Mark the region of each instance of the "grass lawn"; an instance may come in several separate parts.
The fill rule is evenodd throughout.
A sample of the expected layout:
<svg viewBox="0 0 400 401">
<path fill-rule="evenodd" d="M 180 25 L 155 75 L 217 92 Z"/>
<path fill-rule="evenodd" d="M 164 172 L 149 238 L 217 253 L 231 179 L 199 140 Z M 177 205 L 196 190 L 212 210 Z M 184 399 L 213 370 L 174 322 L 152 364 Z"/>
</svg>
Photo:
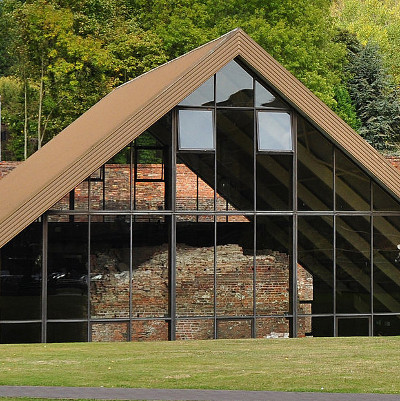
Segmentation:
<svg viewBox="0 0 400 401">
<path fill-rule="evenodd" d="M 0 345 L 0 385 L 95 386 L 153 388 L 187 388 L 212 389 L 298 391 L 400 393 L 400 337 L 384 337 L 366 338 L 313 338 L 269 340 L 232 340 L 136 343 L 101 343 Z"/>
</svg>

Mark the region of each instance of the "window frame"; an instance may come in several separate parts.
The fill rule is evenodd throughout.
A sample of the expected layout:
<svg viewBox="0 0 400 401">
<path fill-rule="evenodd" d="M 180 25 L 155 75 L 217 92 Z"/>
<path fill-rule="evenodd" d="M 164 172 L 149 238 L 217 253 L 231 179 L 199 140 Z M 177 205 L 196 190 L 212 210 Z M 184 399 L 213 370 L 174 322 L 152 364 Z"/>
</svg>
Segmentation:
<svg viewBox="0 0 400 401">
<path fill-rule="evenodd" d="M 216 152 L 216 125 L 215 121 L 216 117 L 215 108 L 210 106 L 204 107 L 178 107 L 176 116 L 177 122 L 176 120 L 177 140 L 177 152 L 183 152 L 181 153 L 188 152 Z M 209 112 L 211 112 L 212 136 L 213 148 L 206 147 L 208 148 L 204 148 L 188 147 L 182 148 L 181 141 L 180 111 Z"/>
<path fill-rule="evenodd" d="M 269 154 L 267 153 L 276 154 L 294 154 L 294 143 L 295 139 L 294 118 L 292 110 L 281 109 L 277 109 L 255 108 L 256 119 L 255 120 L 256 128 L 255 126 L 256 135 L 257 149 L 257 153 L 262 154 Z M 261 148 L 260 122 L 259 115 L 262 113 L 285 114 L 289 114 L 290 124 L 290 149 L 273 149 Z"/>
</svg>

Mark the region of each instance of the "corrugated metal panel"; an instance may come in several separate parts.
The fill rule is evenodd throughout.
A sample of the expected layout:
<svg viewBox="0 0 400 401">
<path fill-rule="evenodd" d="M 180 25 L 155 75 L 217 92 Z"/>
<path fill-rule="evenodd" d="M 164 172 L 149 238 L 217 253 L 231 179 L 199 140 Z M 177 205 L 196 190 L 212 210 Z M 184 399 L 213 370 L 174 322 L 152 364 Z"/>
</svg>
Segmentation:
<svg viewBox="0 0 400 401">
<path fill-rule="evenodd" d="M 238 29 L 185 55 L 143 75 L 113 91 L 99 102 L 56 137 L 0 182 L 0 247 L 6 243 L 84 179 L 176 105 L 185 97 L 231 60 L 239 55 L 253 68 L 257 71 L 291 103 L 358 161 L 389 189 L 400 197 L 400 174 L 377 152 L 353 131 L 322 102 L 265 51 L 242 31 Z"/>
</svg>

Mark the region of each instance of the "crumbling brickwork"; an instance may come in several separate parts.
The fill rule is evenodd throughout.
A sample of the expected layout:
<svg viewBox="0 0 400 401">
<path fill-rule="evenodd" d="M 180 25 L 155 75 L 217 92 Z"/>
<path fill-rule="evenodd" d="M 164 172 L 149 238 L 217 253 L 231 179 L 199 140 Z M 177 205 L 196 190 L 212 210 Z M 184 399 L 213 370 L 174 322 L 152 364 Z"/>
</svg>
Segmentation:
<svg viewBox="0 0 400 401">
<path fill-rule="evenodd" d="M 182 244 L 177 244 L 177 279 L 176 286 L 177 316 L 202 316 L 203 319 L 187 319 L 177 320 L 177 339 L 205 339 L 214 337 L 213 315 L 214 309 L 214 247 L 195 248 Z M 217 316 L 238 317 L 253 314 L 253 256 L 244 254 L 242 248 L 236 244 L 217 246 L 217 288 Z M 144 253 L 137 258 L 143 262 L 134 266 L 132 281 L 132 309 L 134 318 L 155 318 L 168 317 L 169 292 L 168 281 L 168 251 L 167 244 L 156 247 L 146 247 L 135 251 Z M 93 272 L 91 292 L 91 312 L 93 317 L 106 318 L 123 318 L 129 316 L 129 275 L 127 271 L 119 272 L 116 266 L 120 264 L 116 251 L 110 250 L 107 254 L 103 253 L 93 256 L 97 261 L 95 265 L 99 272 Z M 290 312 L 289 286 L 289 259 L 287 255 L 274 251 L 267 250 L 256 256 L 257 272 L 256 297 L 257 315 L 282 315 Z M 147 321 L 134 322 L 132 336 L 139 340 L 164 339 L 168 330 L 167 323 L 161 320 Z M 257 321 L 257 337 L 287 337 L 289 333 L 289 321 L 284 318 L 264 318 Z M 251 320 L 219 320 L 217 328 L 219 338 L 243 338 L 251 336 Z M 299 266 L 298 271 L 300 300 L 312 301 L 312 276 Z M 121 333 L 106 326 L 102 337 L 102 326 L 96 326 L 92 335 L 94 341 L 108 341 L 113 334 L 118 342 L 125 337 L 125 328 Z M 299 335 L 304 335 L 310 331 L 310 319 L 304 318 L 299 329 Z M 305 314 L 309 312 L 308 305 L 301 305 Z"/>
</svg>

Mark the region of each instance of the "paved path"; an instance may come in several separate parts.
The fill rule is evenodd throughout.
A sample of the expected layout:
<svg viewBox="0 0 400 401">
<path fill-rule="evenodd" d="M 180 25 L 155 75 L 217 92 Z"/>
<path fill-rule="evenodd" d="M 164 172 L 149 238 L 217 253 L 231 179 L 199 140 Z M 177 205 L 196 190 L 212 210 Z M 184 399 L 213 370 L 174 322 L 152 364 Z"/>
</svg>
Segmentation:
<svg viewBox="0 0 400 401">
<path fill-rule="evenodd" d="M 207 401 L 400 401 L 400 395 L 378 394 L 350 394 L 328 393 L 282 392 L 262 391 L 236 391 L 212 390 L 157 389 L 112 388 L 82 387 L 47 387 L 25 386 L 0 386 L 0 397 L 53 398 L 113 400 L 142 400 Z"/>
</svg>

